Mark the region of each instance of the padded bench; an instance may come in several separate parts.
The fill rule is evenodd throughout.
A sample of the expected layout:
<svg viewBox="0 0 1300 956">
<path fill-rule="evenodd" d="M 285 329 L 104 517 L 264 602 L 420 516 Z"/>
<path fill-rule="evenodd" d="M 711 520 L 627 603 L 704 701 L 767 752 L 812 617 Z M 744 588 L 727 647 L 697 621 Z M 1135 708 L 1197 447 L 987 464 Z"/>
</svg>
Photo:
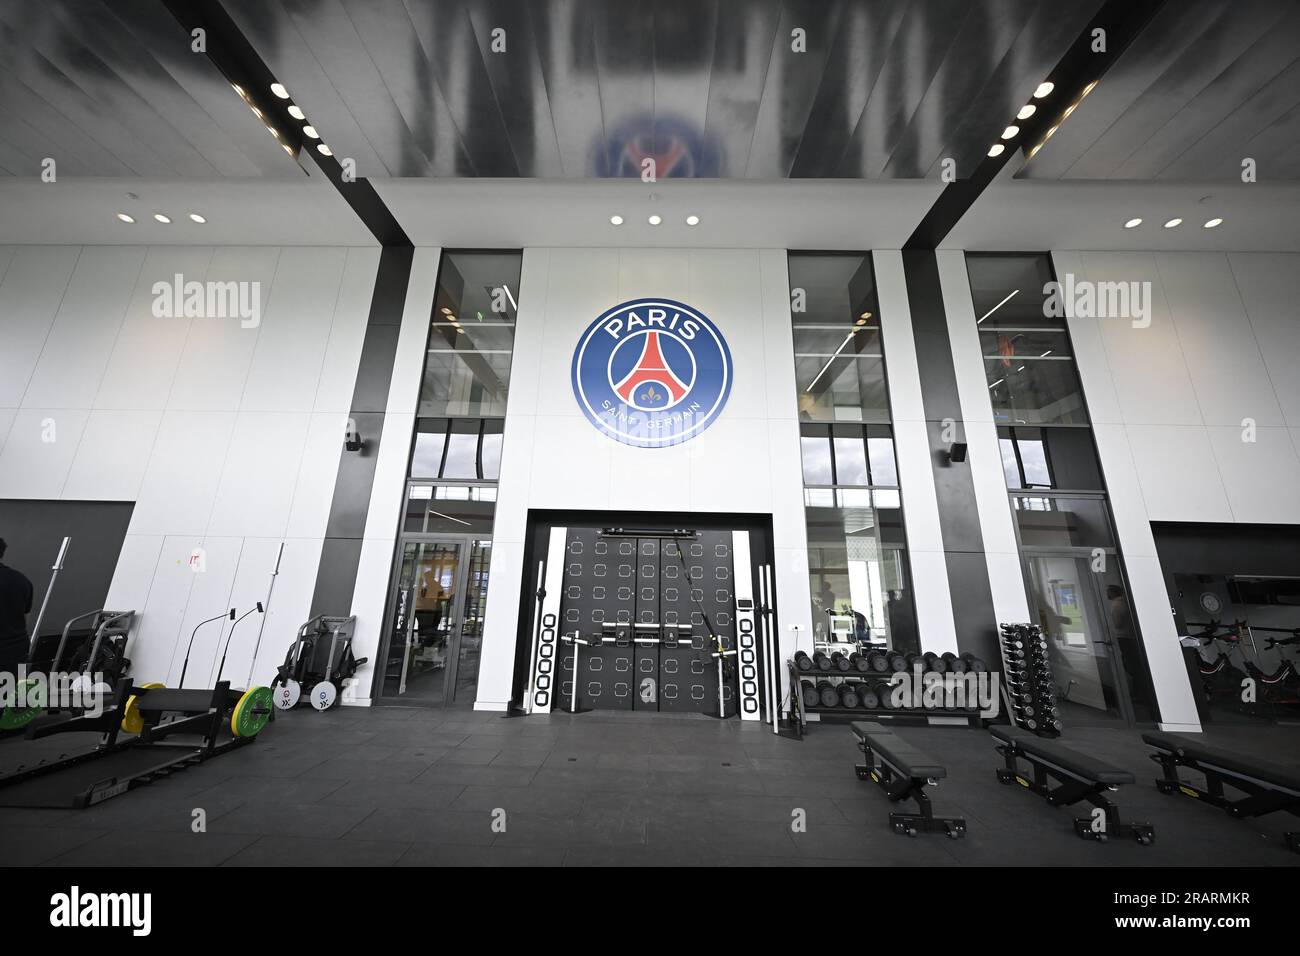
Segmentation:
<svg viewBox="0 0 1300 956">
<path fill-rule="evenodd" d="M 937 785 L 937 781 L 946 777 L 946 769 L 932 758 L 909 744 L 879 723 L 856 721 L 850 724 L 850 729 L 866 759 L 865 765 L 855 765 L 855 772 L 859 779 L 869 779 L 878 784 L 893 802 L 911 799 L 917 803 L 918 813 L 890 812 L 890 824 L 897 833 L 915 836 L 919 831 L 944 832 L 954 839 L 964 836 L 967 827 L 964 818 L 956 817 L 935 818 L 925 787 Z"/>
<path fill-rule="evenodd" d="M 1005 757 L 1005 767 L 997 770 L 997 779 L 1004 784 L 1016 784 L 1044 796 L 1051 806 L 1071 805 L 1085 799 L 1102 813 L 1074 819 L 1075 833 L 1082 838 L 1105 841 L 1111 834 L 1134 837 L 1140 845 L 1148 845 L 1154 842 L 1154 830 L 1149 823 L 1123 823 L 1117 806 L 1105 796 L 1106 792 L 1135 781 L 1134 774 L 1067 747 L 1055 740 L 1043 738 L 1019 728 L 998 726 L 990 729 L 997 751 Z M 1025 760 L 1033 769 L 1032 780 L 1021 773 L 1017 760 Z"/>
<path fill-rule="evenodd" d="M 1180 793 L 1222 808 L 1232 817 L 1254 817 L 1281 810 L 1300 816 L 1300 770 L 1246 758 L 1230 751 L 1207 745 L 1183 735 L 1151 732 L 1143 734 L 1143 741 L 1155 750 L 1150 758 L 1162 766 L 1163 775 L 1155 784 L 1161 792 L 1167 794 Z M 1178 772 L 1180 766 L 1201 772 L 1207 780 L 1203 789 L 1181 779 Z M 1285 833 L 1288 848 L 1300 854 L 1300 831 Z M 1243 797 L 1228 797 L 1224 791 L 1225 784 L 1243 793 Z"/>
</svg>

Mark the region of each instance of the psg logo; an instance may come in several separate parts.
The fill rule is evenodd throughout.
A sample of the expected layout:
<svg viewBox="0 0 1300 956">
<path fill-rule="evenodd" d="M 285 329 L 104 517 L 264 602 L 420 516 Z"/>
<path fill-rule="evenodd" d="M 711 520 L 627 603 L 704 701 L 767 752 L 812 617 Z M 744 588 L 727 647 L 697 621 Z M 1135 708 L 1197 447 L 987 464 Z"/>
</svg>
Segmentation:
<svg viewBox="0 0 1300 956">
<path fill-rule="evenodd" d="M 618 441 L 641 447 L 661 447 L 682 443 L 703 431 L 721 414 L 731 387 L 731 357 L 725 341 L 713 322 L 695 309 L 670 299 L 647 298 L 625 302 L 605 312 L 584 331 L 573 358 L 572 386 L 580 408 L 597 428 Z"/>
</svg>

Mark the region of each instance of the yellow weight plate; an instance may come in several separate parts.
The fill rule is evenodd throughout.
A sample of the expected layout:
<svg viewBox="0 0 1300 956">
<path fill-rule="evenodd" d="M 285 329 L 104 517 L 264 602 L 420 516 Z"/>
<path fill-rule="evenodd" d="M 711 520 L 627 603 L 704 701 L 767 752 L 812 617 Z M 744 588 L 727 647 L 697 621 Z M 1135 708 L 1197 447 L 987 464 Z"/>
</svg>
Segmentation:
<svg viewBox="0 0 1300 956">
<path fill-rule="evenodd" d="M 246 691 L 235 705 L 230 715 L 230 730 L 235 737 L 255 737 L 266 725 L 270 718 L 272 703 L 272 693 L 269 687 L 257 686 Z"/>
<path fill-rule="evenodd" d="M 138 707 L 139 696 L 134 694 L 129 697 L 125 706 L 125 710 L 121 725 L 122 730 L 134 734 L 139 734 L 143 730 L 144 724 L 143 716 Z M 142 685 L 140 689 L 144 690 L 164 688 L 166 684 L 155 682 Z"/>
</svg>

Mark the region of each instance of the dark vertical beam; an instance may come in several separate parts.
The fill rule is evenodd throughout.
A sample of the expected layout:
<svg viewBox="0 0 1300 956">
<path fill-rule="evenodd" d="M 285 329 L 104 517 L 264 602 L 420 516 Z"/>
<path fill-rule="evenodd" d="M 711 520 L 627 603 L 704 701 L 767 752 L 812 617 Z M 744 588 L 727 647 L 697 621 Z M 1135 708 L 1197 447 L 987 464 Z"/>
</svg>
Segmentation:
<svg viewBox="0 0 1300 956">
<path fill-rule="evenodd" d="M 953 422 L 953 440 L 965 441 L 964 427 L 936 255 L 933 250 L 903 250 L 902 257 L 916 351 L 926 427 L 958 647 L 986 657 L 994 651 L 996 620 L 972 475 L 966 463 L 951 463 L 948 458 L 949 442 L 944 440 L 945 423 Z"/>
<path fill-rule="evenodd" d="M 341 451 L 328 523 L 315 585 L 310 615 L 344 613 L 351 607 L 376 469 L 378 450 L 384 431 L 386 407 L 414 253 L 410 247 L 387 247 L 382 250 L 349 416 L 364 441 L 360 451 Z"/>
</svg>

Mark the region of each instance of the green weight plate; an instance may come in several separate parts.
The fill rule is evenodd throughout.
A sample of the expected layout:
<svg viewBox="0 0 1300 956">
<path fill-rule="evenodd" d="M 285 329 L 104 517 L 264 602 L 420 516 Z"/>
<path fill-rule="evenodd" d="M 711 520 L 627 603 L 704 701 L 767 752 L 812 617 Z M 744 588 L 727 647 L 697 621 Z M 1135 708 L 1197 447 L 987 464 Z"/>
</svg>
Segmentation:
<svg viewBox="0 0 1300 956">
<path fill-rule="evenodd" d="M 273 695 L 270 687 L 258 686 L 249 689 L 241 696 L 231 713 L 230 726 L 233 735 L 239 737 L 252 737 L 261 732 L 269 721 L 273 703 Z"/>
<path fill-rule="evenodd" d="M 43 711 L 45 703 L 45 682 L 32 678 L 27 678 L 18 683 L 24 698 L 23 706 L 7 706 L 0 714 L 0 732 L 20 729 L 33 721 Z"/>
</svg>

